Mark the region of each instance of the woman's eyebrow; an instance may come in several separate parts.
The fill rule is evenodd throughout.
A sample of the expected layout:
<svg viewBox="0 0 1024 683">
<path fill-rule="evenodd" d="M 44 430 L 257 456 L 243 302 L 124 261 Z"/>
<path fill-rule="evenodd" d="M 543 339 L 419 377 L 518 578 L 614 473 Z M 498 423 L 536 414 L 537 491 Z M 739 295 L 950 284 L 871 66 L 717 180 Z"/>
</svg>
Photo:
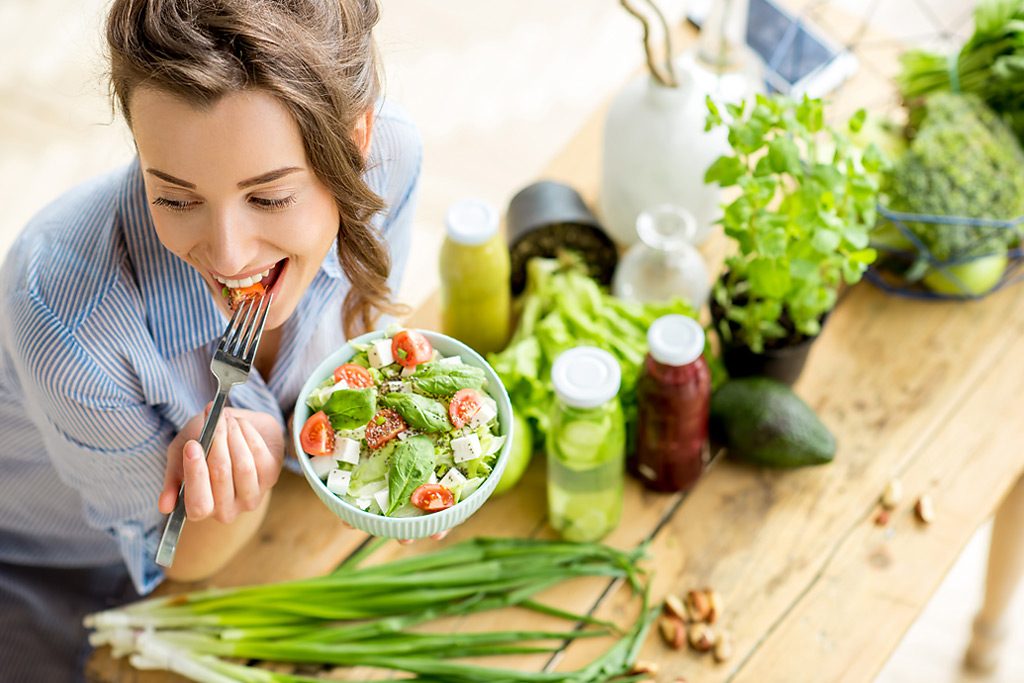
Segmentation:
<svg viewBox="0 0 1024 683">
<path fill-rule="evenodd" d="M 243 189 L 249 187 L 273 181 L 292 173 L 303 170 L 301 167 L 283 167 L 240 182 L 237 185 L 239 189 Z"/>
<path fill-rule="evenodd" d="M 301 167 L 284 167 L 282 168 L 273 170 L 255 177 L 240 181 L 237 185 L 239 189 L 243 189 L 273 181 L 292 173 L 303 170 Z M 183 180 L 159 170 L 150 168 L 145 171 L 150 174 L 167 182 L 189 189 L 195 189 L 196 185 L 190 181 Z"/>
<path fill-rule="evenodd" d="M 183 180 L 161 171 L 149 167 L 146 172 L 164 181 L 190 189 L 196 189 L 196 184 Z"/>
</svg>

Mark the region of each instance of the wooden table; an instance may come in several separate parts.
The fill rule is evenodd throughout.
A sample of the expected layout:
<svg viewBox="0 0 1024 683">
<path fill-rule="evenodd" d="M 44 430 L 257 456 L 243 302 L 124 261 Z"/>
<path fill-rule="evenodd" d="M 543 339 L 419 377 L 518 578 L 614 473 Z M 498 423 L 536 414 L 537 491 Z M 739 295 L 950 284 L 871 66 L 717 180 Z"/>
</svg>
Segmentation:
<svg viewBox="0 0 1024 683">
<path fill-rule="evenodd" d="M 657 680 L 811 683 L 872 680 L 978 527 L 1002 506 L 983 617 L 984 633 L 999 633 L 1003 609 L 1024 563 L 1018 539 L 1024 528 L 1024 449 L 1019 448 L 1017 421 L 1024 412 L 1024 299 L 1018 286 L 976 303 L 929 303 L 891 298 L 865 282 L 847 292 L 813 350 L 806 371 L 795 388 L 836 434 L 840 451 L 831 465 L 792 471 L 766 471 L 719 459 L 689 495 L 650 493 L 630 479 L 626 488 L 624 521 L 605 542 L 623 548 L 651 539 L 654 599 L 711 586 L 723 596 L 725 609 L 719 625 L 734 634 L 737 654 L 723 665 L 692 650 L 672 650 L 652 631 L 640 658 L 661 664 Z M 348 530 L 323 507 L 297 475 L 285 474 L 276 488 L 268 517 L 259 535 L 233 563 L 203 585 L 242 585 L 317 575 L 330 570 L 367 540 L 364 533 Z M 518 488 L 492 500 L 441 544 L 479 535 L 553 537 L 546 515 L 543 457 L 536 457 Z M 572 182 L 591 201 L 597 196 L 602 111 L 598 113 L 548 168 L 547 177 Z M 573 583 L 547 598 L 560 606 L 625 622 L 637 612 L 627 590 L 595 579 Z M 89 663 L 90 680 L 165 683 L 183 680 L 168 674 L 135 671 L 102 648 Z M 515 612 L 478 615 L 451 628 L 547 626 L 543 617 Z M 876 525 L 879 495 L 894 476 L 903 481 L 904 499 L 885 526 Z M 571 645 L 555 666 L 574 669 L 588 662 L 608 641 L 584 640 Z M 438 548 L 429 541 L 407 546 L 389 543 L 374 556 L 379 561 Z M 915 520 L 913 503 L 927 493 L 937 510 L 932 525 Z M 493 664 L 537 670 L 549 664 L 547 657 L 522 657 Z M 435 327 L 437 302 L 431 302 L 411 320 L 419 326 Z M 718 239 L 704 249 L 713 265 L 719 262 L 725 245 Z M 873 85 L 853 82 L 843 96 L 855 100 Z M 976 642 L 977 660 L 986 660 L 993 639 Z M 159 593 L 181 592 L 198 586 L 165 584 Z"/>
</svg>

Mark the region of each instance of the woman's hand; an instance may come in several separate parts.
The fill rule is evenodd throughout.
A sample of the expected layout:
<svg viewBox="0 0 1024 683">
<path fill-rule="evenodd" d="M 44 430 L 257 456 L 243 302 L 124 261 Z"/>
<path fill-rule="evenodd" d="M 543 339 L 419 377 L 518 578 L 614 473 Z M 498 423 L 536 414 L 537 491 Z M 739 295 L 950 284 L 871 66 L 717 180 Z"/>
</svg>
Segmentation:
<svg viewBox="0 0 1024 683">
<path fill-rule="evenodd" d="M 169 445 L 164 487 L 158 502 L 159 511 L 166 514 L 173 510 L 181 483 L 185 484 L 184 495 L 187 518 L 193 522 L 211 517 L 225 524 L 233 522 L 240 513 L 255 510 L 278 479 L 282 466 L 284 454 L 284 437 L 276 421 L 271 416 L 248 410 L 225 408 L 214 434 L 207 458 L 198 442 L 206 414 L 193 416 Z"/>
</svg>

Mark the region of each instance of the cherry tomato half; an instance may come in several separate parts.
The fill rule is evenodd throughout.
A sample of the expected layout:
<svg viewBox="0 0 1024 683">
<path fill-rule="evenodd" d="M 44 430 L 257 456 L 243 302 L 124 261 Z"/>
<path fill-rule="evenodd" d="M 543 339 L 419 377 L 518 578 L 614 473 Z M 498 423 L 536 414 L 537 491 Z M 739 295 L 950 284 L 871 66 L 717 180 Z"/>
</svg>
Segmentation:
<svg viewBox="0 0 1024 683">
<path fill-rule="evenodd" d="M 373 387 L 373 380 L 369 370 L 359 365 L 351 363 L 347 363 L 340 366 L 335 370 L 333 375 L 335 383 L 345 381 L 348 386 L 353 389 L 368 388 Z"/>
<path fill-rule="evenodd" d="M 437 512 L 451 507 L 455 504 L 454 495 L 451 490 L 440 484 L 431 484 L 427 483 L 420 486 L 415 489 L 411 496 L 411 502 L 418 508 L 427 512 Z"/>
<path fill-rule="evenodd" d="M 383 447 L 393 438 L 408 428 L 407 424 L 398 412 L 392 409 L 383 409 L 376 413 L 367 424 L 365 435 L 368 447 L 373 450 Z"/>
<path fill-rule="evenodd" d="M 433 355 L 433 350 L 429 341 L 422 333 L 412 329 L 403 329 L 392 338 L 392 354 L 396 362 L 405 367 L 414 367 L 419 364 L 430 360 Z"/>
<path fill-rule="evenodd" d="M 265 293 L 265 288 L 262 283 L 257 282 L 245 287 L 228 289 L 227 295 L 229 300 L 229 306 L 232 310 L 236 310 L 242 303 L 251 298 L 262 297 Z"/>
<path fill-rule="evenodd" d="M 483 403 L 481 395 L 475 389 L 462 389 L 455 393 L 449 404 L 449 415 L 453 425 L 457 428 L 462 428 L 480 409 Z"/>
<path fill-rule="evenodd" d="M 330 454 L 334 449 L 334 431 L 328 418 L 323 411 L 318 411 L 307 419 L 300 433 L 300 442 L 304 451 L 309 454 L 314 456 Z"/>
</svg>

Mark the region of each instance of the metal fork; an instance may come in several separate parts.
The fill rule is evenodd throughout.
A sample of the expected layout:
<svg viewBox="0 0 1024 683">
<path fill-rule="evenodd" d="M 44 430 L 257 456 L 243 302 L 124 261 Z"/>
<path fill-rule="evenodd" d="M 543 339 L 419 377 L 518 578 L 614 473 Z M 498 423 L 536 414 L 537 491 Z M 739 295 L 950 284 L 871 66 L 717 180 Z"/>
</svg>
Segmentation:
<svg viewBox="0 0 1024 683">
<path fill-rule="evenodd" d="M 249 299 L 236 309 L 218 346 L 215 351 L 210 364 L 211 371 L 218 381 L 218 391 L 204 424 L 199 443 L 207 455 L 218 422 L 231 387 L 246 382 L 258 347 L 273 295 L 269 294 L 259 298 Z M 156 563 L 167 568 L 172 565 L 178 541 L 186 516 L 184 500 L 184 484 L 178 492 L 176 507 L 168 517 L 156 554 Z"/>
</svg>

